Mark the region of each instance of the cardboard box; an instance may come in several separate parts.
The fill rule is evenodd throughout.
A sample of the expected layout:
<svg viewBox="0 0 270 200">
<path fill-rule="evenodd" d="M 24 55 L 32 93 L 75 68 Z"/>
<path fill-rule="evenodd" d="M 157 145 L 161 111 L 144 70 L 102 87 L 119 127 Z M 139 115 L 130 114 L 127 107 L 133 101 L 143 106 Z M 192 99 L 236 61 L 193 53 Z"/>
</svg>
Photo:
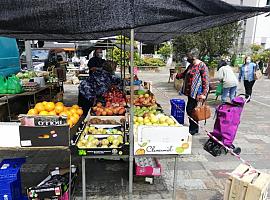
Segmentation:
<svg viewBox="0 0 270 200">
<path fill-rule="evenodd" d="M 224 194 L 224 200 L 266 200 L 267 198 L 268 191 L 270 180 L 270 175 L 268 174 L 263 173 L 259 173 L 255 171 L 248 166 L 243 164 L 240 164 L 231 174 L 229 178 L 226 182 Z"/>
<path fill-rule="evenodd" d="M 157 155 L 159 154 L 164 155 L 191 154 L 192 137 L 189 133 L 189 128 L 185 126 L 149 126 L 141 125 L 135 130 L 134 137 L 134 155 Z"/>
<path fill-rule="evenodd" d="M 14 123 L 4 122 L 0 122 L 0 147 L 20 147 L 20 140 L 19 127 L 20 123 Z"/>
<path fill-rule="evenodd" d="M 138 158 L 139 157 L 135 158 L 136 175 L 137 176 L 160 176 L 161 174 L 161 166 L 160 164 L 156 158 L 146 158 L 142 157 Z M 151 160 L 154 164 L 156 166 L 140 166 L 140 162 L 138 160 L 140 159 L 146 159 Z"/>
<path fill-rule="evenodd" d="M 22 147 L 42 147 L 63 146 L 69 146 L 70 136 L 70 130 L 68 125 L 63 125 L 65 126 L 55 126 L 39 127 L 21 126 L 19 127 L 20 133 L 20 142 Z"/>
</svg>

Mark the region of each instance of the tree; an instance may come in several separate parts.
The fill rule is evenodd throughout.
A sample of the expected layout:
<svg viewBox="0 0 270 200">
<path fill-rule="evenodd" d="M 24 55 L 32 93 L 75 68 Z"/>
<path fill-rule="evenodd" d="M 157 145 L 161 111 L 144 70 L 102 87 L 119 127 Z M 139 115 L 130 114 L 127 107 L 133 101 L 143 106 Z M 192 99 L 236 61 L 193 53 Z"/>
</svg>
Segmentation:
<svg viewBox="0 0 270 200">
<path fill-rule="evenodd" d="M 161 54 L 165 61 L 166 59 L 167 61 L 167 59 L 171 54 L 172 50 L 172 46 L 170 44 L 166 43 L 164 43 L 162 47 L 158 50 L 158 54 Z"/>
<path fill-rule="evenodd" d="M 174 52 L 179 55 L 182 55 L 193 48 L 197 48 L 200 52 L 200 56 L 208 55 L 211 57 L 216 56 L 220 56 L 225 54 L 229 54 L 229 52 L 234 46 L 239 36 L 240 32 L 240 27 L 239 23 L 233 23 L 222 26 L 213 28 L 196 33 L 192 34 L 178 36 L 173 42 Z"/>
</svg>

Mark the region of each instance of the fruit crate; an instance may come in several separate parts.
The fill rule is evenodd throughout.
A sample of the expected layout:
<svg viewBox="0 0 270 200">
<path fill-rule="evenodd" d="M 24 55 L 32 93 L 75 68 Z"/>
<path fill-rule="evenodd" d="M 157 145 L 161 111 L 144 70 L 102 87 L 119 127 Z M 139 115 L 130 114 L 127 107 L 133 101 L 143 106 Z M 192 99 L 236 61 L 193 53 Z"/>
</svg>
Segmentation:
<svg viewBox="0 0 270 200">
<path fill-rule="evenodd" d="M 40 85 L 36 82 L 26 82 L 28 83 L 24 83 L 23 82 L 22 87 L 25 92 L 32 92 L 37 91 L 40 87 Z"/>
<path fill-rule="evenodd" d="M 161 166 L 157 159 L 156 158 L 140 157 L 136 157 L 135 160 L 136 176 L 161 176 Z"/>
<path fill-rule="evenodd" d="M 81 139 L 89 140 L 88 139 L 88 137 L 93 137 L 91 138 L 97 142 L 98 139 L 99 144 L 103 139 L 107 139 L 109 136 L 113 136 L 116 139 L 119 134 L 109 134 L 111 135 L 105 134 L 96 134 L 94 135 L 92 134 L 86 138 L 82 138 L 84 137 L 84 132 L 85 128 L 79 132 L 77 133 L 77 137 L 73 142 L 74 145 L 72 146 L 71 147 L 72 152 L 79 155 L 80 156 L 84 156 L 103 155 L 128 155 L 129 153 L 129 146 L 127 143 L 127 137 L 124 131 L 123 134 L 123 143 L 116 147 L 111 148 L 111 145 L 105 148 L 106 147 L 91 147 L 87 148 L 86 146 L 79 147 L 81 146 L 80 143 Z"/>
</svg>

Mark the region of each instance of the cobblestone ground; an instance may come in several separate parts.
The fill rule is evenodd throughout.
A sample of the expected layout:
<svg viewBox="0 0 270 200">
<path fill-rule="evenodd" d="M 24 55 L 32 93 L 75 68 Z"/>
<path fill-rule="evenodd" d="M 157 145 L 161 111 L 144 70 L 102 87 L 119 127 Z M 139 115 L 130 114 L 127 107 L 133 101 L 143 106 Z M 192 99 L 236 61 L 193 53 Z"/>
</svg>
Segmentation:
<svg viewBox="0 0 270 200">
<path fill-rule="evenodd" d="M 192 155 L 187 155 L 178 159 L 177 200 L 219 200 L 223 199 L 224 184 L 226 179 L 225 172 L 230 172 L 237 167 L 240 163 L 236 158 L 230 155 L 214 157 L 203 150 L 203 144 L 208 138 L 203 131 L 198 135 L 193 137 Z M 269 133 L 270 123 L 269 119 L 270 115 L 270 92 L 269 88 L 270 84 L 270 80 L 265 79 L 255 82 L 253 101 L 246 105 L 243 112 L 241 121 L 235 141 L 235 145 L 240 146 L 242 150 L 241 156 L 252 164 L 256 168 L 264 172 L 270 173 L 270 137 Z M 115 200 L 128 199 L 128 162 L 124 161 L 100 160 L 87 160 L 86 164 L 87 174 L 87 193 L 88 199 L 107 200 Z M 38 183 L 47 176 L 48 170 L 58 166 L 66 166 L 69 161 L 69 152 L 61 150 L 45 150 L 41 151 L 15 150 L 0 150 L 0 158 L 27 156 L 27 162 L 22 169 L 23 189 Z M 162 177 L 155 178 L 153 186 L 145 182 L 142 178 L 134 177 L 134 192 L 133 199 L 150 199 L 154 200 L 165 199 L 171 199 L 173 180 L 174 159 L 170 158 L 159 158 L 162 166 Z M 173 86 L 173 83 L 167 83 L 168 79 L 168 69 L 165 69 L 160 72 L 156 73 L 145 72 L 138 75 L 144 80 L 149 80 L 153 82 L 153 90 L 159 102 L 168 114 L 170 111 L 169 98 L 186 98 L 183 96 L 179 96 Z M 77 101 L 77 86 L 69 86 L 65 86 L 65 103 L 71 104 Z M 75 195 L 75 199 L 81 199 L 81 179 L 79 178 Z M 205 127 L 207 130 L 211 131 L 213 127 L 214 119 L 209 119 Z M 214 96 L 210 94 L 209 99 L 212 110 L 219 102 L 214 101 Z M 80 158 L 73 156 L 73 162 L 80 167 Z M 243 92 L 242 86 L 238 92 Z"/>
</svg>

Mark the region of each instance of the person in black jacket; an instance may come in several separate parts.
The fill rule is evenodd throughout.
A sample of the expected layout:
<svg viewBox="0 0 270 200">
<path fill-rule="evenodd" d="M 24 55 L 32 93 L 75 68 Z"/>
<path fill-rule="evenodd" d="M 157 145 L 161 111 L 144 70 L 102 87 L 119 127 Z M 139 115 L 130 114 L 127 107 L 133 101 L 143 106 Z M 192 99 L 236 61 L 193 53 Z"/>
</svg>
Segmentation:
<svg viewBox="0 0 270 200">
<path fill-rule="evenodd" d="M 94 57 L 93 57 L 89 60 L 87 66 L 88 64 L 89 69 L 89 73 L 91 73 L 97 70 L 98 70 L 102 69 L 103 65 L 106 62 L 104 61 L 106 60 L 102 59 L 103 55 L 102 53 L 102 49 L 98 48 L 99 49 L 96 49 L 94 53 Z"/>
</svg>

